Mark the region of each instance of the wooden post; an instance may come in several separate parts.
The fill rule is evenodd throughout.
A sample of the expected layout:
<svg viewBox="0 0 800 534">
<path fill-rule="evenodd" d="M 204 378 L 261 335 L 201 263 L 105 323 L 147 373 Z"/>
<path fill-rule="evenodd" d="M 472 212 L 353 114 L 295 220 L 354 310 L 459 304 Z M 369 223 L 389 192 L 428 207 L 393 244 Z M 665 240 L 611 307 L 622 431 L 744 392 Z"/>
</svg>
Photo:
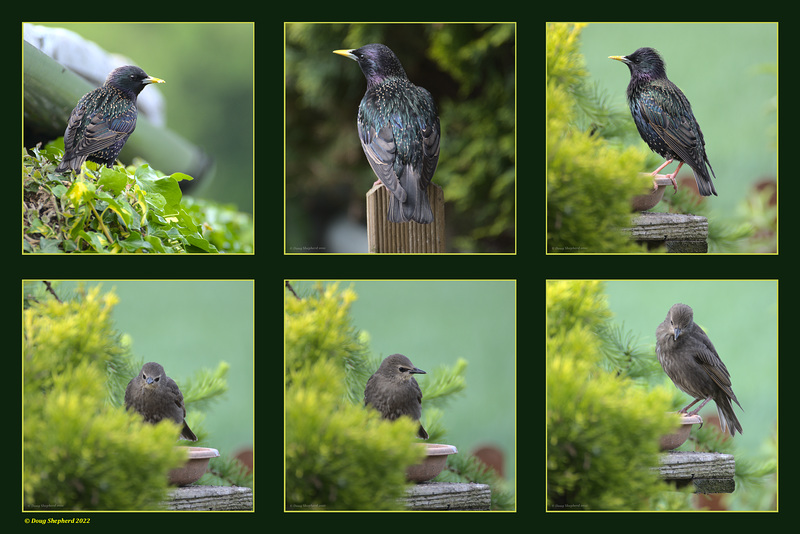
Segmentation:
<svg viewBox="0 0 800 534">
<path fill-rule="evenodd" d="M 438 253 L 445 252 L 445 239 L 444 200 L 442 188 L 433 183 L 429 184 L 427 191 L 433 214 L 434 220 L 429 224 L 420 224 L 415 222 L 397 223 L 392 223 L 387 220 L 390 192 L 380 183 L 375 185 L 366 195 L 367 209 L 368 247 L 370 253 Z"/>
</svg>

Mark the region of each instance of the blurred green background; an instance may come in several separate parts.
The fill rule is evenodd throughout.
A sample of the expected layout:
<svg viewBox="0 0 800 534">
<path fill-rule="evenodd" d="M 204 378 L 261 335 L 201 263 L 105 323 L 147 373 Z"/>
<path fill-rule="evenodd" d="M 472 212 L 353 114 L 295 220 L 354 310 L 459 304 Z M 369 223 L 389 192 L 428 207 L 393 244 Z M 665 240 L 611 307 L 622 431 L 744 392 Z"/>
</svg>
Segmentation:
<svg viewBox="0 0 800 534">
<path fill-rule="evenodd" d="M 673 304 L 681 302 L 693 308 L 695 321 L 708 335 L 731 375 L 733 389 L 744 410 L 735 409 L 744 431 L 733 440 L 737 448 L 742 447 L 754 456 L 776 431 L 777 423 L 777 281 L 703 281 L 606 281 L 606 290 L 609 306 L 617 323 L 624 323 L 625 329 L 639 336 L 639 342 L 653 347 L 652 357 L 655 358 L 655 332 Z M 716 415 L 716 407 L 712 401 L 703 408 L 701 415 Z M 674 408 L 679 409 L 690 402 L 689 395 L 684 395 L 687 402 Z M 665 374 L 665 382 L 670 383 Z"/>
<path fill-rule="evenodd" d="M 76 24 L 41 24 L 68 29 L 97 44 L 108 52 L 127 56 L 151 75 L 163 79 L 168 83 L 158 86 L 166 102 L 167 127 L 199 147 L 216 161 L 216 172 L 213 180 L 204 182 L 190 193 L 194 196 L 235 204 L 241 212 L 253 213 L 253 149 L 254 23 L 172 23 L 150 24 L 108 23 L 80 23 Z"/>
<path fill-rule="evenodd" d="M 444 188 L 448 252 L 515 252 L 515 222 L 516 26 L 512 24 L 307 24 L 285 24 L 286 196 L 286 252 L 367 252 L 365 195 L 376 179 L 360 146 L 356 123 L 358 106 L 366 90 L 366 79 L 355 61 L 332 54 L 333 50 L 357 48 L 370 43 L 384 43 L 395 52 L 411 82 L 430 91 L 438 107 L 442 131 L 439 163 L 432 181 Z"/>
<path fill-rule="evenodd" d="M 516 384 L 516 284 L 512 281 L 341 281 L 340 290 L 352 286 L 359 298 L 352 304 L 351 313 L 354 328 L 369 335 L 369 348 L 373 356 L 382 359 L 394 353 L 404 354 L 418 367 L 430 373 L 439 365 L 452 366 L 459 357 L 468 361 L 465 391 L 442 408 L 442 423 L 447 432 L 447 443 L 456 445 L 461 453 L 467 454 L 477 447 L 491 445 L 503 450 L 505 465 L 505 479 L 513 481 L 515 476 Z M 317 282 L 291 281 L 292 285 L 301 297 L 312 291 Z M 417 377 L 424 395 L 426 376 Z M 425 418 L 425 402 L 423 397 L 423 422 Z"/>
<path fill-rule="evenodd" d="M 131 336 L 133 354 L 144 362 L 155 361 L 163 365 L 166 371 L 179 385 L 201 367 L 215 370 L 221 360 L 230 363 L 228 378 L 229 390 L 207 410 L 201 426 L 208 435 L 205 445 L 218 449 L 224 455 L 234 455 L 240 448 L 253 448 L 254 406 L 253 373 L 254 359 L 254 285 L 252 281 L 106 281 L 63 281 L 55 290 L 61 295 L 76 291 L 79 284 L 87 288 L 100 284 L 104 293 L 113 290 L 120 299 L 113 312 L 116 331 Z"/>
<path fill-rule="evenodd" d="M 612 55 L 627 55 L 644 46 L 656 48 L 665 60 L 668 78 L 684 92 L 703 131 L 708 156 L 716 175 L 714 182 L 719 196 L 709 198 L 713 214 L 730 215 L 758 181 L 777 180 L 777 23 L 704 24 L 690 23 L 682 24 L 592 23 L 581 34 L 582 52 L 592 79 L 608 97 L 609 104 L 627 110 L 626 89 L 630 79 L 629 68 L 617 61 L 607 59 Z M 642 150 L 651 151 L 638 136 L 635 142 Z M 692 176 L 691 168 L 683 167 L 679 176 Z M 678 164 L 673 163 L 663 171 L 673 173 Z"/>
</svg>

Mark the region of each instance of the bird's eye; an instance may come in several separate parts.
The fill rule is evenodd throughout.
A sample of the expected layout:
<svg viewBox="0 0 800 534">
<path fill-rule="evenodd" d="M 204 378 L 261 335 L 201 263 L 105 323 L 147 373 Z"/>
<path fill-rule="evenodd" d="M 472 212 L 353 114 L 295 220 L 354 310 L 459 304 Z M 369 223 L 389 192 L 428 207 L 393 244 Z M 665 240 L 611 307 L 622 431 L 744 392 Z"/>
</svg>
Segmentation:
<svg viewBox="0 0 800 534">
<path fill-rule="evenodd" d="M 409 369 L 404 367 L 400 367 L 399 370 L 401 372 L 405 372 L 409 371 Z"/>
<path fill-rule="evenodd" d="M 144 380 L 146 380 L 147 376 L 146 378 L 146 374 L 143 373 L 142 378 Z"/>
<path fill-rule="evenodd" d="M 160 379 L 160 375 L 159 377 L 157 377 L 154 379 L 157 383 Z"/>
</svg>

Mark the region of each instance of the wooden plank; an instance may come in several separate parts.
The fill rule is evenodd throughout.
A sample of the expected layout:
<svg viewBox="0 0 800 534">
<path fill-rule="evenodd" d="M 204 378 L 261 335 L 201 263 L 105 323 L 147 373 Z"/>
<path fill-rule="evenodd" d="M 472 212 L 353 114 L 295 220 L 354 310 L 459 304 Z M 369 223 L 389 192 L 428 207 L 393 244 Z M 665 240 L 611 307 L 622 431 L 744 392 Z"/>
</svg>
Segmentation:
<svg viewBox="0 0 800 534">
<path fill-rule="evenodd" d="M 202 510 L 206 511 L 213 510 L 253 510 L 253 493 L 251 488 L 235 486 L 194 486 L 190 485 L 174 489 L 170 493 L 170 499 L 166 504 L 167 510 Z"/>
<path fill-rule="evenodd" d="M 489 510 L 491 503 L 491 489 L 489 485 L 482 484 L 427 482 L 410 487 L 407 492 L 404 504 L 408 510 Z"/>
<path fill-rule="evenodd" d="M 666 480 L 672 481 L 680 485 L 691 482 L 695 488 L 695 493 L 730 493 L 734 491 L 735 487 L 734 475 L 735 471 L 735 459 L 733 455 L 717 453 L 681 451 L 673 451 L 659 455 L 661 465 L 653 470 L 658 470 L 661 477 Z"/>
<path fill-rule="evenodd" d="M 631 227 L 621 229 L 633 239 L 646 243 L 650 246 L 666 245 L 668 252 L 703 253 L 708 252 L 708 221 L 706 217 L 691 215 L 668 213 L 655 213 L 645 212 L 631 215 Z"/>
</svg>

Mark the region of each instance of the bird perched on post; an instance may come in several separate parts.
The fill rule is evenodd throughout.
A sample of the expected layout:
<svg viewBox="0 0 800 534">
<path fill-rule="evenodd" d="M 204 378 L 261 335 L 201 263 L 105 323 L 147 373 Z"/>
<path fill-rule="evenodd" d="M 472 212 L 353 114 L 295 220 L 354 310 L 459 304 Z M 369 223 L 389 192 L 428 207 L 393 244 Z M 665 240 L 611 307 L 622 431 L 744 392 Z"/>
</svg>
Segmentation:
<svg viewBox="0 0 800 534">
<path fill-rule="evenodd" d="M 148 75 L 140 68 L 135 66 L 125 66 L 114 69 L 108 76 L 104 85 L 84 95 L 71 113 L 64 136 L 65 155 L 55 172 L 64 173 L 70 170 L 79 171 L 83 163 L 88 159 L 111 168 L 127 140 L 135 128 L 138 114 L 137 105 L 137 96 L 146 85 L 153 83 L 165 83 L 165 81 Z"/>
<path fill-rule="evenodd" d="M 417 422 L 421 415 L 421 403 L 422 395 L 419 385 L 413 377 L 414 374 L 427 374 L 423 370 L 416 368 L 408 358 L 400 354 L 394 354 L 384 359 L 379 368 L 370 378 L 367 383 L 364 396 L 365 406 L 370 405 L 379 411 L 384 419 L 394 420 L 401 416 L 408 416 Z M 428 434 L 420 423 L 418 431 L 418 436 L 423 439 L 428 439 Z"/>
<path fill-rule="evenodd" d="M 659 325 L 656 332 L 657 341 L 656 348 L 657 357 L 664 371 L 679 389 L 696 399 L 679 412 L 684 414 L 692 406 L 701 400 L 702 404 L 689 415 L 696 415 L 709 400 L 713 399 L 716 404 L 723 434 L 728 428 L 732 436 L 737 432 L 742 433 L 742 428 L 733 410 L 731 400 L 741 407 L 733 391 L 729 373 L 709 338 L 703 330 L 694 323 L 692 307 L 679 303 L 672 306 L 664 322 Z"/>
<path fill-rule="evenodd" d="M 410 221 L 427 224 L 434 220 L 427 193 L 427 189 L 437 166 L 439 156 L 440 124 L 433 98 L 428 91 L 411 83 L 398 59 L 391 49 L 381 44 L 369 44 L 357 49 L 333 51 L 334 53 L 353 59 L 358 63 L 367 80 L 367 90 L 359 106 L 357 122 L 360 140 L 367 159 L 377 177 L 391 193 L 388 221 L 398 223 Z"/>
<path fill-rule="evenodd" d="M 708 171 L 715 175 L 705 151 L 705 144 L 702 132 L 693 114 L 690 103 L 681 90 L 667 78 L 664 62 L 656 50 L 649 48 L 640 48 L 628 56 L 608 56 L 626 64 L 630 70 L 631 78 L 627 90 L 627 97 L 631 112 L 640 135 L 652 150 L 668 160 L 652 173 L 654 177 L 665 177 L 670 179 L 677 191 L 676 175 L 685 162 L 692 168 L 700 194 L 704 196 L 717 195 L 715 188 Z M 664 176 L 656 174 L 674 160 L 680 161 L 675 173 Z"/>
<path fill-rule="evenodd" d="M 166 376 L 164 369 L 160 364 L 153 362 L 145 363 L 137 376 L 132 379 L 127 386 L 124 399 L 126 410 L 132 409 L 141 414 L 146 422 L 155 424 L 164 419 L 168 419 L 183 425 L 180 438 L 193 441 L 199 440 L 189 427 L 185 420 L 185 409 L 183 396 L 175 381 Z"/>
</svg>

